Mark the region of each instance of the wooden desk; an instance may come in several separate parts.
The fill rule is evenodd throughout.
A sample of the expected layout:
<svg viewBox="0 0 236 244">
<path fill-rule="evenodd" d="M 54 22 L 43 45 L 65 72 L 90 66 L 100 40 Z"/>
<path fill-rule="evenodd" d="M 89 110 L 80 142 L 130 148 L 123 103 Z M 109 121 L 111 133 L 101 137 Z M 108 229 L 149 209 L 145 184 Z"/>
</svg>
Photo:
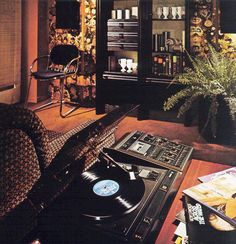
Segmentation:
<svg viewBox="0 0 236 244">
<path fill-rule="evenodd" d="M 172 204 L 165 221 L 157 238 L 155 243 L 158 244 L 166 244 L 173 243 L 173 241 L 174 233 L 177 227 L 173 222 L 174 222 L 176 214 L 183 208 L 181 199 L 183 190 L 200 183 L 200 181 L 198 181 L 198 177 L 213 173 L 232 167 L 232 166 L 225 165 L 209 162 L 197 160 L 192 160 L 188 170 L 187 171 L 183 181 Z"/>
</svg>

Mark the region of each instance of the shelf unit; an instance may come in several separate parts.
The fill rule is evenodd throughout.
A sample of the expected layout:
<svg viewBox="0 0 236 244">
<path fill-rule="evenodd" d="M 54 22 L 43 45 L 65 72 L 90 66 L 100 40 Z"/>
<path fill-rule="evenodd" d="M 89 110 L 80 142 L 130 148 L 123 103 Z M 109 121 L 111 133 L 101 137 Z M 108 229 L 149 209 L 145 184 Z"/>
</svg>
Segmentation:
<svg viewBox="0 0 236 244">
<path fill-rule="evenodd" d="M 96 113 L 104 113 L 105 104 L 142 104 L 147 107 L 151 104 L 158 104 L 161 108 L 164 100 L 174 91 L 181 89 L 181 85 L 174 83 L 168 90 L 169 85 L 173 78 L 177 73 L 182 72 L 185 65 L 185 55 L 184 50 L 189 48 L 189 1 L 185 0 L 123 0 L 97 0 L 97 31 L 96 35 L 97 41 L 97 71 L 96 78 L 97 80 Z M 176 18 L 174 19 L 161 19 L 160 13 L 165 13 L 165 18 Z M 172 16 L 167 16 L 171 10 Z M 178 15 L 173 15 L 176 11 Z"/>
</svg>

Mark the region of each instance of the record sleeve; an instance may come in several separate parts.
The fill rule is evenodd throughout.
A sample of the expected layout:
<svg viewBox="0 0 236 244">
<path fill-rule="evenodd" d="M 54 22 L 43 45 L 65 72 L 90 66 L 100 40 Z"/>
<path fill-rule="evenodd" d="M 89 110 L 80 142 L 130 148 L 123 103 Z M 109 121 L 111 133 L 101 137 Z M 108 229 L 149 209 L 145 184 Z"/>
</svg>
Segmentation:
<svg viewBox="0 0 236 244">
<path fill-rule="evenodd" d="M 214 239 L 214 243 L 221 244 L 228 243 L 226 244 L 231 244 L 235 243 L 236 237 L 236 177 L 231 174 L 224 174 L 208 182 L 197 185 L 183 191 L 184 193 L 184 204 L 186 216 L 187 230 L 190 243 L 204 244 L 211 243 Z"/>
</svg>

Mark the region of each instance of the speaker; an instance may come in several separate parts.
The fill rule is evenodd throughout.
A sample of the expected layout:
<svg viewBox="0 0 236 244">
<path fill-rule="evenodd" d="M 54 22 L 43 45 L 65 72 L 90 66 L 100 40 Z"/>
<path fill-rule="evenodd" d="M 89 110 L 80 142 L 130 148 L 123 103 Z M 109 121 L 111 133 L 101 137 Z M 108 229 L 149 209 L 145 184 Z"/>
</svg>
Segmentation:
<svg viewBox="0 0 236 244">
<path fill-rule="evenodd" d="M 80 3 L 76 0 L 56 0 L 56 28 L 63 29 L 75 29 L 79 30 L 80 26 Z"/>
<path fill-rule="evenodd" d="M 235 15 L 236 7 L 236 0 L 220 0 L 220 24 L 221 32 L 224 33 L 236 33 L 236 13 Z"/>
</svg>

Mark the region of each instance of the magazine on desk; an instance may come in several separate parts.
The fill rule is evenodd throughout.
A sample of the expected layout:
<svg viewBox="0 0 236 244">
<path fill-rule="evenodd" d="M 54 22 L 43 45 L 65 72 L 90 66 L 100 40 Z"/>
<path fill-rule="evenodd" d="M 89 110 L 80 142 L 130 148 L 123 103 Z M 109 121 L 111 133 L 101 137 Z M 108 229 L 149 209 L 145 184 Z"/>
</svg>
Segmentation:
<svg viewBox="0 0 236 244">
<path fill-rule="evenodd" d="M 189 237 L 190 243 L 212 243 L 213 239 L 217 244 L 222 243 L 235 243 L 236 237 L 236 174 L 231 174 L 225 173 L 216 177 L 213 177 L 210 181 L 203 183 L 197 185 L 188 189 L 184 190 L 184 206 L 186 215 L 187 231 Z"/>
<path fill-rule="evenodd" d="M 227 174 L 234 175 L 236 178 L 236 167 L 232 167 L 230 168 L 229 168 L 225 170 L 210 174 L 204 176 L 198 177 L 199 180 L 204 183 L 204 182 L 208 182 L 214 179 L 219 177 L 220 176 Z"/>
</svg>

